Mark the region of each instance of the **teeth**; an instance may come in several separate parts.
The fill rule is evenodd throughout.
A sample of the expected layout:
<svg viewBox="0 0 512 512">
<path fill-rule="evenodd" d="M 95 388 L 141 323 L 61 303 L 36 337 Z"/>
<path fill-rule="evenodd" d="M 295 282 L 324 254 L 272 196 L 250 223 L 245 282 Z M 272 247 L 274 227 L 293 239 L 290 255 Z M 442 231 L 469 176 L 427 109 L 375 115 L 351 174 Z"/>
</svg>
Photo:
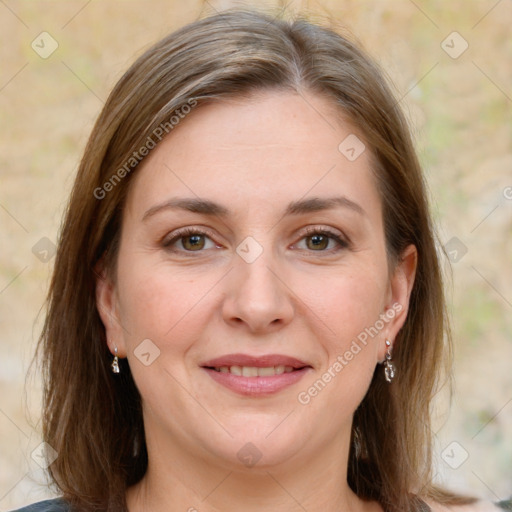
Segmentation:
<svg viewBox="0 0 512 512">
<path fill-rule="evenodd" d="M 268 367 L 264 368 L 258 368 L 257 371 L 258 376 L 264 377 L 265 376 L 271 376 L 275 375 L 275 371 L 274 367 Z"/>
<path fill-rule="evenodd" d="M 234 365 L 230 367 L 226 366 L 220 367 L 215 367 L 215 371 L 222 373 L 230 373 L 234 375 L 246 377 L 265 377 L 277 375 L 294 371 L 294 368 L 290 366 L 285 366 L 281 365 L 273 367 L 243 367 Z"/>
<path fill-rule="evenodd" d="M 229 368 L 230 372 L 231 373 L 235 375 L 242 376 L 242 367 L 238 366 L 233 366 Z"/>
<path fill-rule="evenodd" d="M 242 376 L 247 377 L 254 377 L 258 376 L 258 369 L 255 367 L 242 367 Z"/>
</svg>

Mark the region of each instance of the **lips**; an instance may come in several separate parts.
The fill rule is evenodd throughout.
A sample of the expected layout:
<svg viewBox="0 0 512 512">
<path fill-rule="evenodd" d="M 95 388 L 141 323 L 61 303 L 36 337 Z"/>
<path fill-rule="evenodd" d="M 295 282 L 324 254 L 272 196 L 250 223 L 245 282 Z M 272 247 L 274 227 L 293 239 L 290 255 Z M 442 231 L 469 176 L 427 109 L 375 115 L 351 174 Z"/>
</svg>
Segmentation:
<svg viewBox="0 0 512 512">
<path fill-rule="evenodd" d="M 204 362 L 200 366 L 207 368 L 214 368 L 238 366 L 241 367 L 253 367 L 260 368 L 284 366 L 285 367 L 290 367 L 294 369 L 299 369 L 310 366 L 309 364 L 296 358 L 288 356 L 276 354 L 272 354 L 261 356 L 252 356 L 245 354 L 229 354 Z"/>
<path fill-rule="evenodd" d="M 230 354 L 204 362 L 201 366 L 214 380 L 225 387 L 241 395 L 259 396 L 268 395 L 276 392 L 295 383 L 303 377 L 313 367 L 305 362 L 293 357 L 275 354 L 256 357 L 245 354 Z"/>
</svg>

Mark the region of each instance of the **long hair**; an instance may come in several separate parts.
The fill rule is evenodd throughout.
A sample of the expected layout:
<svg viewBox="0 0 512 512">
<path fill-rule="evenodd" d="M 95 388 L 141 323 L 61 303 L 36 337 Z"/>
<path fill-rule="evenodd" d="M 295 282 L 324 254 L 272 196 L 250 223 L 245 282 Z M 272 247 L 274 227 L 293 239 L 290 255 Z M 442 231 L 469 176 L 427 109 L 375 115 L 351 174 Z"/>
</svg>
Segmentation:
<svg viewBox="0 0 512 512">
<path fill-rule="evenodd" d="M 143 157 L 139 149 L 178 128 L 183 112 L 207 102 L 263 90 L 307 91 L 330 99 L 337 112 L 360 130 L 373 156 L 372 168 L 382 201 L 388 265 L 393 270 L 403 249 L 413 243 L 418 251 L 418 265 L 407 318 L 394 344 L 394 360 L 400 371 L 391 386 L 376 370 L 367 393 L 354 415 L 347 483 L 360 498 L 378 500 L 387 512 L 421 510 L 421 498 L 444 497 L 432 484 L 432 435 L 430 429 L 430 403 L 438 388 L 441 368 L 451 358 L 450 339 L 435 232 L 430 216 L 426 187 L 406 122 L 382 72 L 358 46 L 336 32 L 300 18 L 289 21 L 246 10 L 232 10 L 197 21 L 167 36 L 138 58 L 113 89 L 93 129 L 81 161 L 62 226 L 47 304 L 47 315 L 39 343 L 44 382 L 43 439 L 59 453 L 48 469 L 52 480 L 64 497 L 79 510 L 125 510 L 125 490 L 144 476 L 148 462 L 140 397 L 125 359 L 121 361 L 121 374 L 114 376 L 110 370 L 111 357 L 95 301 L 95 269 L 101 259 L 114 276 L 123 207 L 133 175 Z"/>
</svg>

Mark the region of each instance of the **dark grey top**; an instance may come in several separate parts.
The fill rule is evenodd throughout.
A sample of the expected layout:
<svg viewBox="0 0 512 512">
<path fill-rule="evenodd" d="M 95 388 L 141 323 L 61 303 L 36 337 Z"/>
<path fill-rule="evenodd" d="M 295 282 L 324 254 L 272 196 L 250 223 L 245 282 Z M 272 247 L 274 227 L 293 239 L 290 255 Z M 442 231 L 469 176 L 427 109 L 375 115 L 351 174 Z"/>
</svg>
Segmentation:
<svg viewBox="0 0 512 512">
<path fill-rule="evenodd" d="M 32 504 L 11 512 L 71 512 L 71 507 L 70 509 L 69 504 L 60 498 L 52 499 Z"/>
<path fill-rule="evenodd" d="M 11 512 L 72 512 L 68 504 L 60 498 L 57 498 L 36 503 L 23 508 Z M 512 511 L 512 499 L 510 500 L 502 501 L 496 504 L 497 506 L 502 508 L 503 510 Z"/>
</svg>

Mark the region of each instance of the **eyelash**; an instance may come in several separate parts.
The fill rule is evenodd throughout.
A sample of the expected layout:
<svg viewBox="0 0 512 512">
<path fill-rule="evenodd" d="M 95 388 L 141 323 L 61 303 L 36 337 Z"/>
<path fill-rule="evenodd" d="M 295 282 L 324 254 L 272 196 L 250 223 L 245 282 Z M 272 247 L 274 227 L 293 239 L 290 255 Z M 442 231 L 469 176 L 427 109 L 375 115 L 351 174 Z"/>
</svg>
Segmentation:
<svg viewBox="0 0 512 512">
<path fill-rule="evenodd" d="M 334 231 L 327 228 L 319 228 L 314 226 L 306 228 L 302 234 L 301 239 L 315 235 L 322 235 L 332 239 L 339 245 L 336 249 L 316 251 L 310 251 L 313 252 L 319 252 L 336 253 L 341 250 L 350 248 L 350 242 Z"/>
<path fill-rule="evenodd" d="M 338 244 L 338 248 L 327 250 L 322 250 L 316 251 L 312 250 L 309 252 L 327 253 L 329 254 L 336 253 L 341 250 L 350 248 L 350 242 L 332 230 L 325 228 L 309 227 L 303 232 L 300 240 L 315 235 L 323 235 L 333 240 Z M 188 227 L 177 231 L 170 239 L 165 239 L 162 244 L 164 248 L 171 252 L 183 252 L 189 254 L 205 252 L 203 250 L 193 251 L 189 251 L 185 249 L 179 250 L 173 249 L 171 248 L 173 244 L 183 238 L 195 235 L 206 236 L 211 239 L 213 239 L 215 235 L 207 229 L 203 229 Z"/>
</svg>

